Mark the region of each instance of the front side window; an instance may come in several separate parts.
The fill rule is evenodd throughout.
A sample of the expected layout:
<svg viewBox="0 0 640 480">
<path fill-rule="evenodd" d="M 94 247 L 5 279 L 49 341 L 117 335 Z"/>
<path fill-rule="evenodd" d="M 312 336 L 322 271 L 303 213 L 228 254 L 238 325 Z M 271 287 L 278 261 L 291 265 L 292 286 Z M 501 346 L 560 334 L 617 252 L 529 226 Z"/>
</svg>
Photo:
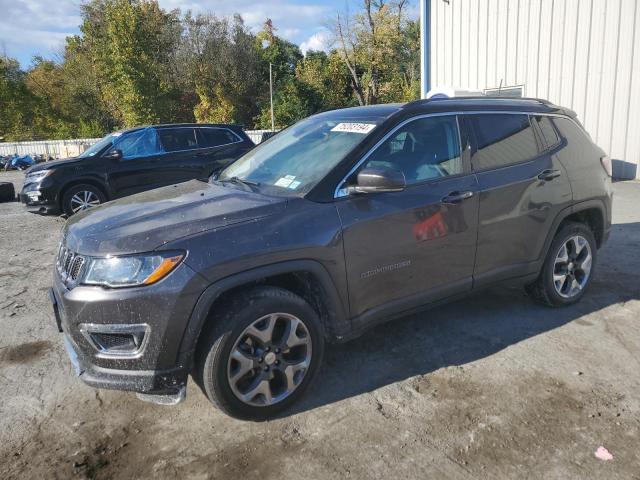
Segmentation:
<svg viewBox="0 0 640 480">
<path fill-rule="evenodd" d="M 476 137 L 476 151 L 472 157 L 472 167 L 477 171 L 499 168 L 533 159 L 538 155 L 538 147 L 533 129 L 530 123 L 528 115 L 524 114 L 471 114 L 469 118 Z"/>
<path fill-rule="evenodd" d="M 145 128 L 129 133 L 122 134 L 114 142 L 114 148 L 121 150 L 123 160 L 131 159 L 161 154 L 163 151 L 156 132 L 154 128 Z"/>
<path fill-rule="evenodd" d="M 398 129 L 372 153 L 364 164 L 362 168 L 381 168 L 398 170 L 403 172 L 407 184 L 412 184 L 463 173 L 463 165 L 461 156 L 458 127 L 456 116 L 438 116 L 422 118 L 411 121 Z"/>
<path fill-rule="evenodd" d="M 238 137 L 228 129 L 218 128 L 198 128 L 197 131 L 198 139 L 198 143 L 201 148 L 207 148 L 220 146 L 235 143 L 240 141 Z"/>
<path fill-rule="evenodd" d="M 194 128 L 184 127 L 186 128 L 163 128 L 158 131 L 162 145 L 167 152 L 173 152 L 189 150 L 199 148 L 196 137 Z"/>
<path fill-rule="evenodd" d="M 321 180 L 359 144 L 364 140 L 383 119 L 375 117 L 351 118 L 338 111 L 316 115 L 301 121 L 253 149 L 221 172 L 216 180 L 223 181 L 235 178 L 257 184 L 275 194 L 299 196 L 307 193 Z"/>
</svg>

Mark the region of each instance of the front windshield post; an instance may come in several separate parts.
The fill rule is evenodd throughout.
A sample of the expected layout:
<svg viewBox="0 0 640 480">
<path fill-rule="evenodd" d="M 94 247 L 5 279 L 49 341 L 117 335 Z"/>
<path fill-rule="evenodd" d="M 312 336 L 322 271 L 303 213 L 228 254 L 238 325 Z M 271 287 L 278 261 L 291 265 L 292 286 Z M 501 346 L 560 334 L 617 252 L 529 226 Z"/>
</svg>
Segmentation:
<svg viewBox="0 0 640 480">
<path fill-rule="evenodd" d="M 79 158 L 90 158 L 95 156 L 100 153 L 108 147 L 112 145 L 114 139 L 117 134 L 109 134 L 91 146 L 81 154 L 80 153 Z"/>
</svg>

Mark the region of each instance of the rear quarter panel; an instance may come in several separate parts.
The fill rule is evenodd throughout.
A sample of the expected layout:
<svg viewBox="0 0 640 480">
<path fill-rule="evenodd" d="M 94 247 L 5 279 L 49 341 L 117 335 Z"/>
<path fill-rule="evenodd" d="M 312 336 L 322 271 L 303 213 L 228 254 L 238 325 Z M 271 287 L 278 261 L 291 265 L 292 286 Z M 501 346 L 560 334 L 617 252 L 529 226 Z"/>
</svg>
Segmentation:
<svg viewBox="0 0 640 480">
<path fill-rule="evenodd" d="M 597 200 L 601 202 L 604 210 L 605 222 L 605 230 L 610 229 L 611 217 L 611 205 L 613 194 L 611 182 L 602 165 L 600 160 L 606 153 L 591 140 L 583 130 L 570 119 L 558 117 L 553 120 L 567 146 L 557 153 L 559 159 L 566 171 L 571 184 L 574 204 L 578 204 L 591 200 Z"/>
</svg>

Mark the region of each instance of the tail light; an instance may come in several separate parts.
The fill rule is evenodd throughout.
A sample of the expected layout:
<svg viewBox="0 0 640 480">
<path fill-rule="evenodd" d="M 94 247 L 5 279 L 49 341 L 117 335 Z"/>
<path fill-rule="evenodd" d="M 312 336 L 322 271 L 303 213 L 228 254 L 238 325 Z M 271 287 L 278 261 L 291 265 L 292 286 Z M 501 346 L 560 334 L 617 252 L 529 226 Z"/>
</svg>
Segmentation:
<svg viewBox="0 0 640 480">
<path fill-rule="evenodd" d="M 612 162 L 610 157 L 608 156 L 604 156 L 600 159 L 603 167 L 605 171 L 609 177 L 612 177 Z"/>
</svg>

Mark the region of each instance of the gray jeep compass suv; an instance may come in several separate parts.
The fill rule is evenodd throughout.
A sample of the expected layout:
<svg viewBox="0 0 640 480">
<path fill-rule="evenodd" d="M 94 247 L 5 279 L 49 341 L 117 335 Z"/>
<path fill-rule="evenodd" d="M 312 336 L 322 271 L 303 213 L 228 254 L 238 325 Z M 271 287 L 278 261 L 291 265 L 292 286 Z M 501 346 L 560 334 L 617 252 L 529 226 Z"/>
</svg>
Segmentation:
<svg viewBox="0 0 640 480">
<path fill-rule="evenodd" d="M 325 342 L 349 340 L 376 324 L 497 283 L 523 285 L 534 299 L 555 308 L 581 299 L 593 275 L 597 253 L 608 237 L 611 221 L 610 160 L 592 141 L 571 111 L 535 99 L 456 98 L 342 109 L 314 115 L 288 128 L 238 159 L 207 183 L 193 181 L 133 195 L 75 215 L 66 223 L 55 268 L 51 296 L 58 324 L 78 376 L 93 387 L 135 391 L 146 400 L 175 404 L 183 398 L 190 372 L 211 401 L 228 414 L 245 419 L 267 419 L 289 406 L 303 394 L 320 366 Z"/>
</svg>

